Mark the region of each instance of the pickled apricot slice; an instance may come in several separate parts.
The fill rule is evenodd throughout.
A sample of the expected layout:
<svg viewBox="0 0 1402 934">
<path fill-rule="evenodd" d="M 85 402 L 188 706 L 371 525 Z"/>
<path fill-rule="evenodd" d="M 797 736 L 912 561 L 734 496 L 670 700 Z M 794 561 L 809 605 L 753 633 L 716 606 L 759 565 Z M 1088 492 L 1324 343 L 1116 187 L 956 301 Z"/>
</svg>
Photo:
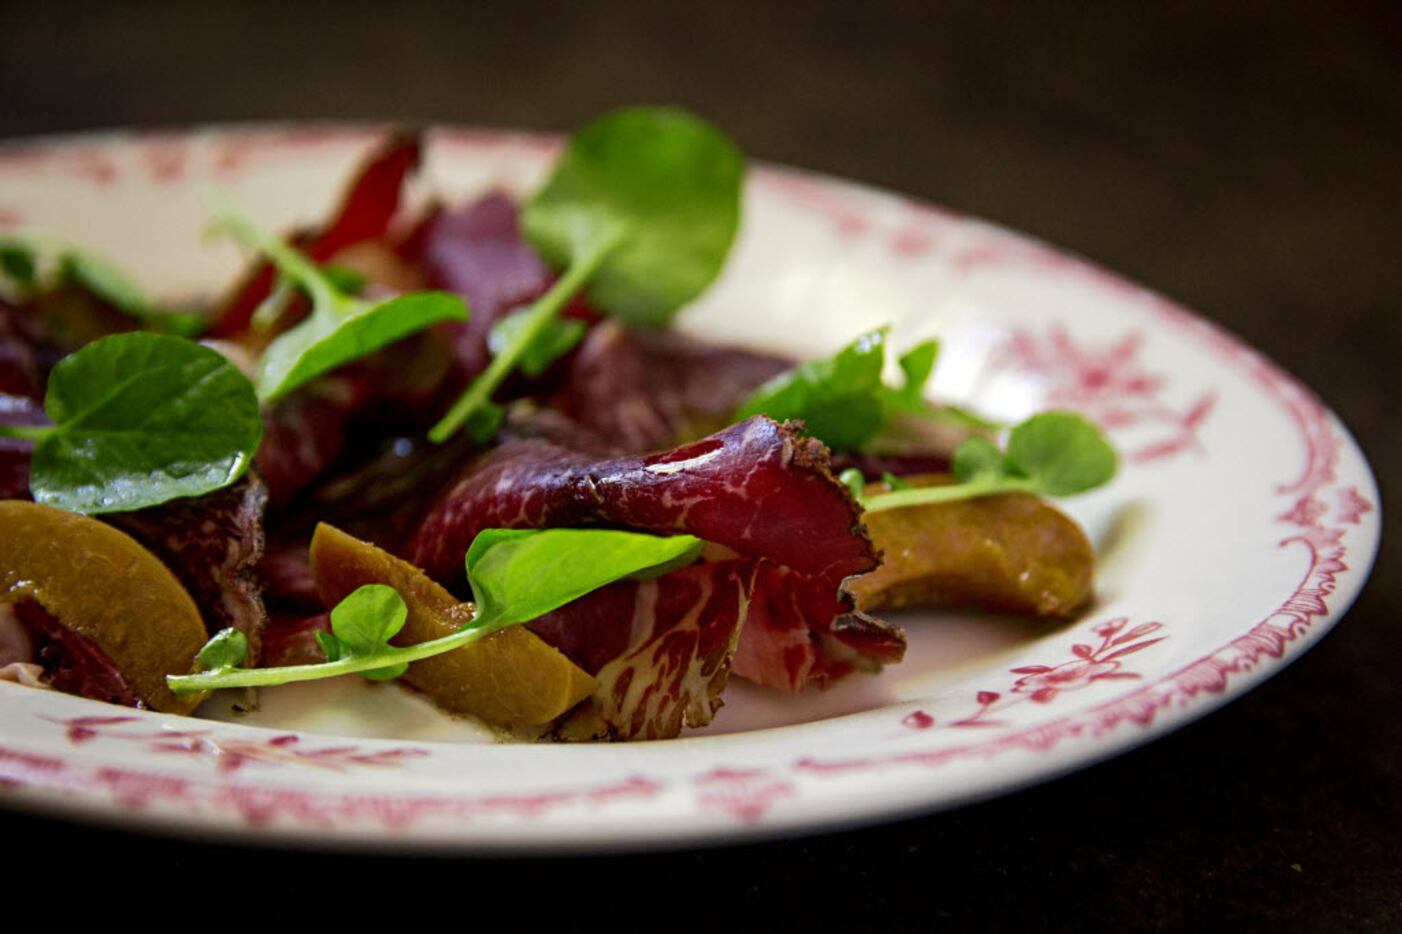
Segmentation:
<svg viewBox="0 0 1402 934">
<path fill-rule="evenodd" d="M 195 668 L 195 657 L 207 637 L 198 607 L 176 578 L 158 559 L 128 535 L 94 519 L 27 501 L 0 501 L 0 603 L 33 599 L 61 624 L 94 642 L 114 663 L 129 687 L 147 707 L 167 713 L 188 714 L 205 698 L 205 693 L 174 695 L 166 685 L 166 675 L 191 673 Z"/>
<path fill-rule="evenodd" d="M 471 714 L 495 725 L 515 727 L 548 723 L 596 691 L 596 680 L 530 631 L 518 625 L 495 633 L 478 642 L 411 664 L 403 679 L 450 712 Z M 362 585 L 376 583 L 393 586 L 404 600 L 409 612 L 404 627 L 392 641 L 396 645 L 412 645 L 451 634 L 471 618 L 472 609 L 429 578 L 421 569 L 324 523 L 317 526 L 311 546 L 311 566 L 320 598 L 329 609 Z"/>
<path fill-rule="evenodd" d="M 876 546 L 883 552 L 882 564 L 874 571 L 847 582 L 860 610 L 892 609 L 919 606 L 975 607 L 1045 617 L 1064 617 L 1073 613 L 1090 596 L 1095 553 L 1077 523 L 1037 496 L 1017 493 L 868 513 L 863 519 Z M 904 478 L 916 487 L 951 482 L 945 474 Z M 877 493 L 884 488 L 875 484 L 867 489 Z"/>
</svg>

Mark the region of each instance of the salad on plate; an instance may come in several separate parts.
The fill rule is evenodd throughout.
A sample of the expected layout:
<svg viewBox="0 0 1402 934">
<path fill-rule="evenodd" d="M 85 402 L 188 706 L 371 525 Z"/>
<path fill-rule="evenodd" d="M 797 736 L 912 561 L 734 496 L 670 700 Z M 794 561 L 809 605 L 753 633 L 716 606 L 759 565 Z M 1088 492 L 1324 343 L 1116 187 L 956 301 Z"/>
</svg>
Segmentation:
<svg viewBox="0 0 1402 934">
<path fill-rule="evenodd" d="M 515 738 L 581 741 L 669 738 L 712 721 L 731 677 L 796 694 L 901 663 L 906 635 L 881 614 L 906 607 L 970 606 L 1050 620 L 1073 617 L 1091 598 L 1095 554 L 1081 529 L 1046 500 L 1096 489 L 1115 476 L 1118 456 L 1092 422 L 1070 411 L 1046 411 L 1009 426 L 925 395 L 940 354 L 935 340 L 895 348 L 888 327 L 857 334 L 834 355 L 806 361 L 687 337 L 668 325 L 719 276 L 742 219 L 743 157 L 722 133 L 691 114 L 659 107 L 610 113 L 573 136 L 542 186 L 522 202 L 489 190 L 468 203 L 414 202 L 407 193 L 424 149 L 414 133 L 388 137 L 361 167 L 326 223 L 280 236 L 216 192 L 208 234 L 243 246 L 251 266 L 218 300 L 179 308 L 151 297 L 121 268 L 80 246 L 36 236 L 0 239 L 0 678 L 123 705 L 196 715 L 213 691 L 231 691 L 245 709 L 286 683 L 350 676 L 388 683 Z"/>
</svg>

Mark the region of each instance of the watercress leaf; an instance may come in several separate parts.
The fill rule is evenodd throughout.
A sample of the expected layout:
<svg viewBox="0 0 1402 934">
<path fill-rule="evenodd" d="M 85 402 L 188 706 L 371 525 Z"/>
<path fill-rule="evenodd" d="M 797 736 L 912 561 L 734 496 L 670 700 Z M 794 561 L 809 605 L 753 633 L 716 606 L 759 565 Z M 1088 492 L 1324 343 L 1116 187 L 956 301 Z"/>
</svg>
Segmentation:
<svg viewBox="0 0 1402 934">
<path fill-rule="evenodd" d="M 331 633 L 321 630 L 316 630 L 313 636 L 326 657 L 326 662 L 334 662 L 346 658 L 349 654 L 338 639 Z"/>
<path fill-rule="evenodd" d="M 534 619 L 606 584 L 650 571 L 675 568 L 696 559 L 704 543 L 687 535 L 664 537 L 624 531 L 584 529 L 513 530 L 487 529 L 475 538 L 466 555 L 467 574 L 477 602 L 479 625 L 498 627 Z"/>
<path fill-rule="evenodd" d="M 123 270 L 107 258 L 86 250 L 68 249 L 59 256 L 58 265 L 60 278 L 85 290 L 124 314 L 159 332 L 194 338 L 203 333 L 207 326 L 205 317 L 194 312 L 164 310 Z"/>
<path fill-rule="evenodd" d="M 236 667 L 242 664 L 247 656 L 248 643 L 244 633 L 231 627 L 220 631 L 207 642 L 199 651 L 196 657 L 199 667 L 206 671 Z"/>
<path fill-rule="evenodd" d="M 1007 447 L 1007 464 L 1019 474 L 1035 482 L 1041 492 L 1053 496 L 1074 495 L 1104 484 L 1114 477 L 1118 464 L 1118 456 L 1099 428 L 1079 414 L 1065 411 L 1052 411 L 1033 416 L 1011 429 Z"/>
<path fill-rule="evenodd" d="M 718 275 L 738 228 L 743 162 L 740 152 L 724 134 L 699 118 L 676 109 L 645 107 L 616 111 L 583 128 L 571 140 L 544 187 L 523 206 L 522 221 L 525 235 L 549 262 L 563 268 L 577 262 L 607 241 L 617 240 L 594 272 L 588 292 L 596 307 L 634 324 L 663 325 L 680 307 L 703 291 Z"/>
<path fill-rule="evenodd" d="M 952 472 L 961 483 L 966 483 L 996 479 L 1004 475 L 1004 458 L 1002 452 L 990 441 L 981 437 L 975 437 L 964 440 L 956 449 L 952 461 Z"/>
<path fill-rule="evenodd" d="M 887 333 L 885 328 L 866 333 L 831 357 L 807 362 L 765 383 L 742 404 L 735 416 L 737 421 L 762 413 L 778 420 L 790 419 L 803 420 L 807 431 L 833 448 L 856 449 L 880 431 L 883 419 L 881 371 L 883 366 Z"/>
<path fill-rule="evenodd" d="M 275 339 L 264 353 L 258 379 L 258 395 L 267 402 L 277 399 L 315 378 L 345 364 L 361 358 L 440 321 L 467 319 L 467 309 L 461 297 L 442 292 L 421 292 L 403 295 L 375 305 L 358 302 L 344 309 L 322 314 L 314 313 L 298 325 Z"/>
<path fill-rule="evenodd" d="M 911 489 L 911 484 L 904 479 L 889 472 L 882 472 L 882 481 L 891 491 Z"/>
<path fill-rule="evenodd" d="M 146 317 L 154 307 L 154 303 L 136 283 L 127 274 L 111 261 L 90 252 L 77 250 L 67 250 L 59 258 L 59 274 L 62 279 L 80 286 L 127 315 L 140 319 Z"/>
<path fill-rule="evenodd" d="M 367 277 L 359 271 L 349 267 L 328 262 L 320 267 L 328 280 L 336 290 L 349 295 L 353 295 L 361 291 L 368 283 Z"/>
<path fill-rule="evenodd" d="M 881 394 L 885 403 L 890 409 L 926 415 L 934 409 L 924 397 L 924 390 L 933 372 L 939 351 L 938 341 L 930 340 L 914 346 L 900 357 L 898 362 L 904 377 L 903 385 L 897 389 L 882 387 Z"/>
<path fill-rule="evenodd" d="M 813 406 L 803 419 L 806 431 L 832 448 L 840 450 L 857 450 L 873 438 L 881 428 L 883 417 L 883 408 L 880 398 L 868 395 L 835 398 L 824 400 Z"/>
<path fill-rule="evenodd" d="M 312 302 L 311 313 L 305 321 L 275 339 L 263 354 L 258 381 L 258 396 L 265 401 L 275 400 L 322 374 L 374 352 L 435 323 L 450 320 L 467 320 L 467 308 L 461 297 L 441 292 L 422 292 L 403 295 L 377 304 L 362 301 L 339 290 L 330 275 L 292 246 L 264 230 L 228 203 L 219 203 L 217 219 L 210 229 L 210 233 L 226 234 L 264 254 L 287 282 L 304 290 Z"/>
<path fill-rule="evenodd" d="M 571 350 L 583 337 L 587 329 L 584 322 L 571 319 L 567 320 L 551 319 L 542 327 L 521 352 L 517 364 L 518 368 L 529 376 L 539 376 L 556 360 Z M 500 319 L 489 332 L 488 345 L 493 354 L 500 354 L 509 346 L 527 323 L 528 309 L 519 309 Z"/>
<path fill-rule="evenodd" d="M 366 584 L 352 592 L 333 608 L 330 615 L 332 633 L 347 653 L 355 656 L 372 654 L 381 649 L 401 630 L 407 618 L 407 607 L 403 599 L 394 588 L 381 584 Z"/>
<path fill-rule="evenodd" d="M 846 485 L 854 498 L 860 499 L 865 491 L 866 482 L 863 472 L 856 468 L 846 468 L 838 476 L 838 481 Z"/>
<path fill-rule="evenodd" d="M 218 352 L 178 337 L 137 332 L 103 337 L 64 359 L 51 371 L 44 408 L 55 426 L 37 442 L 31 465 L 31 485 L 36 501 L 75 512 L 90 513 L 136 510 L 181 497 L 194 496 L 225 487 L 240 478 L 252 460 L 262 436 L 262 422 L 252 384 Z"/>
<path fill-rule="evenodd" d="M 17 240 L 5 239 L 0 241 L 0 273 L 26 290 L 34 288 L 37 283 L 38 273 L 37 251 L 27 243 Z"/>
<path fill-rule="evenodd" d="M 479 444 L 485 444 L 494 436 L 505 417 L 505 410 L 500 406 L 491 402 L 485 402 L 479 407 L 474 409 L 467 419 L 464 427 L 471 438 Z"/>
</svg>

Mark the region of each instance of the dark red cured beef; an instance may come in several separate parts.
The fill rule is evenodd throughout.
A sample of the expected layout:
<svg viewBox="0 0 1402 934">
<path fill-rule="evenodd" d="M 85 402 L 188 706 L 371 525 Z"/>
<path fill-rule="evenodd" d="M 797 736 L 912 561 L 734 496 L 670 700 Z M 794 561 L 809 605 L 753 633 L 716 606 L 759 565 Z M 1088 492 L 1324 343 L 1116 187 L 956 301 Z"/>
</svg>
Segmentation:
<svg viewBox="0 0 1402 934">
<path fill-rule="evenodd" d="M 266 412 L 264 418 L 264 437 L 256 458 L 256 464 L 268 488 L 271 508 L 276 508 L 284 504 L 326 470 L 345 449 L 348 427 L 353 416 L 371 400 L 373 388 L 369 381 L 356 373 L 344 374 L 339 372 L 319 379 L 281 400 Z"/>
<path fill-rule="evenodd" d="M 553 401 L 560 409 L 625 452 L 644 452 L 691 440 L 731 423 L 734 411 L 758 386 L 795 365 L 791 359 L 699 342 L 673 332 L 631 329 L 615 321 L 607 321 L 594 328 L 570 363 L 565 382 Z"/>
<path fill-rule="evenodd" d="M 145 706 L 128 685 L 113 661 L 95 642 L 67 627 L 45 610 L 37 601 L 27 599 L 14 603 L 14 612 L 31 639 L 35 653 L 34 660 L 44 669 L 44 680 L 57 690 L 101 701 L 135 707 Z"/>
<path fill-rule="evenodd" d="M 180 499 L 143 510 L 104 516 L 105 521 L 127 532 L 153 552 L 179 579 L 199 608 L 209 634 L 231 627 L 243 632 L 248 639 L 250 664 L 258 658 L 261 636 L 267 619 L 256 569 L 264 550 L 263 522 L 268 492 L 261 480 L 251 472 L 230 487 L 194 498 Z"/>
<path fill-rule="evenodd" d="M 19 311 L 0 301 L 0 394 L 23 397 L 39 400 L 43 395 L 45 379 L 41 366 L 40 339 Z"/>
<path fill-rule="evenodd" d="M 720 706 L 734 648 L 751 597 L 756 563 L 747 559 L 691 565 L 649 581 L 622 581 L 592 593 L 529 624 L 531 629 L 597 678 L 600 689 L 557 724 L 555 732 L 563 740 L 675 738 L 684 726 L 706 726 Z"/>
<path fill-rule="evenodd" d="M 536 298 L 547 290 L 554 276 L 521 235 L 516 204 L 504 195 L 494 194 L 459 209 L 442 212 L 428 224 L 422 235 L 423 268 L 429 286 L 461 294 L 467 301 L 471 313 L 467 322 L 442 325 L 452 344 L 462 374 L 468 378 L 484 370 L 491 357 L 486 341 L 491 327 L 509 310 Z"/>
<path fill-rule="evenodd" d="M 48 425 L 49 421 L 43 412 L 42 401 L 46 376 L 44 364 L 45 347 L 21 312 L 0 301 L 0 425 L 11 426 Z M 0 437 L 0 499 L 30 499 L 29 470 L 33 441 Z"/>
<path fill-rule="evenodd" d="M 31 499 L 29 486 L 30 462 L 34 442 L 28 440 L 0 437 L 0 499 Z M 13 426 L 50 424 L 39 403 L 27 397 L 0 394 L 0 425 Z"/>
<path fill-rule="evenodd" d="M 268 606 L 286 610 L 312 611 L 321 608 L 321 603 L 310 568 L 309 549 L 311 534 L 301 522 L 278 525 L 269 531 L 264 554 L 257 571 L 263 588 L 263 597 Z"/>
<path fill-rule="evenodd" d="M 435 444 L 422 437 L 397 437 L 384 442 L 377 454 L 362 464 L 328 477 L 310 492 L 304 516 L 297 516 L 305 544 L 309 544 L 316 522 L 326 522 L 394 554 L 401 551 L 438 495 L 481 450 L 467 434 L 461 432 L 444 444 Z"/>
<path fill-rule="evenodd" d="M 326 656 L 316 639 L 316 632 L 331 632 L 329 614 L 325 613 L 309 616 L 290 613 L 277 613 L 272 616 L 264 635 L 261 667 L 280 667 L 293 665 L 324 663 Z"/>
<path fill-rule="evenodd" d="M 506 313 L 541 296 L 556 277 L 521 235 L 518 205 L 504 194 L 492 194 L 460 209 L 443 211 L 431 218 L 417 238 L 425 276 L 430 287 L 452 291 L 466 298 L 471 313 L 467 322 L 439 325 L 453 347 L 461 381 L 466 381 L 485 369 L 491 357 L 487 341 L 491 329 Z M 599 319 L 578 297 L 565 308 L 563 316 L 593 322 Z"/>
<path fill-rule="evenodd" d="M 764 613 L 743 631 L 741 656 L 749 661 L 736 672 L 761 683 L 798 689 L 810 678 L 823 678 L 825 656 L 880 648 L 878 655 L 865 656 L 871 665 L 898 659 L 904 648 L 899 631 L 851 613 L 851 601 L 842 590 L 842 581 L 877 567 L 877 556 L 849 493 L 828 471 L 826 449 L 816 440 L 801 437 L 795 427 L 757 417 L 670 452 L 640 457 L 600 458 L 541 440 L 510 441 L 488 453 L 433 506 L 408 549 L 408 559 L 450 586 L 461 585 L 463 557 L 470 542 L 481 529 L 604 525 L 660 533 L 688 533 L 784 570 L 784 576 L 765 575 L 754 600 L 768 603 L 766 583 L 792 593 L 789 614 Z M 771 620 L 801 618 L 810 635 L 806 651 L 790 646 L 778 656 L 764 650 L 768 643 L 763 627 Z M 854 667 L 848 658 L 840 668 Z"/>
<path fill-rule="evenodd" d="M 346 247 L 385 236 L 399 208 L 404 181 L 418 167 L 421 157 L 421 143 L 417 134 L 405 133 L 395 137 L 371 156 L 349 188 L 334 219 L 319 233 L 294 237 L 293 242 L 315 261 L 324 262 Z M 225 339 L 235 338 L 245 332 L 256 309 L 269 296 L 275 281 L 275 272 L 269 264 L 259 263 L 221 311 L 210 330 L 210 337 Z"/>
</svg>

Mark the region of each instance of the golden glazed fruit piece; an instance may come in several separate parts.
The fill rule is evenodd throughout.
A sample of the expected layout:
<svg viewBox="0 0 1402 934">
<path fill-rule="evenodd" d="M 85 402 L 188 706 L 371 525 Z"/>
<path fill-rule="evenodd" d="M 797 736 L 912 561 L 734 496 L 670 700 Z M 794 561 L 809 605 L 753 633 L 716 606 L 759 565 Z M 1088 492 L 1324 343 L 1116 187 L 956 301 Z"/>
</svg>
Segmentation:
<svg viewBox="0 0 1402 934">
<path fill-rule="evenodd" d="M 596 691 L 596 680 L 526 628 L 515 626 L 497 632 L 478 642 L 411 664 L 403 679 L 449 712 L 470 714 L 495 725 L 513 727 L 549 723 Z M 407 621 L 392 644 L 407 646 L 449 635 L 473 617 L 471 604 L 464 604 L 413 565 L 324 523 L 317 526 L 311 547 L 311 564 L 319 595 L 326 606 L 331 608 L 362 585 L 377 583 L 395 587 L 408 607 Z"/>
<path fill-rule="evenodd" d="M 874 571 L 847 583 L 861 610 L 895 609 L 916 606 L 975 607 L 1045 617 L 1064 617 L 1073 613 L 1091 594 L 1095 552 L 1077 523 L 1037 496 L 1018 493 L 867 513 L 863 518 L 873 541 L 883 554 L 882 564 Z M 951 482 L 944 474 L 904 478 L 916 487 Z M 868 492 L 884 492 L 884 485 L 873 484 Z"/>
<path fill-rule="evenodd" d="M 175 695 L 166 687 L 166 676 L 194 672 L 196 655 L 208 637 L 194 601 L 167 567 L 130 536 L 95 519 L 27 501 L 0 501 L 0 603 L 32 598 L 64 626 L 91 640 L 111 659 L 129 687 L 149 708 L 168 713 L 188 714 L 206 697 L 205 693 Z"/>
</svg>

